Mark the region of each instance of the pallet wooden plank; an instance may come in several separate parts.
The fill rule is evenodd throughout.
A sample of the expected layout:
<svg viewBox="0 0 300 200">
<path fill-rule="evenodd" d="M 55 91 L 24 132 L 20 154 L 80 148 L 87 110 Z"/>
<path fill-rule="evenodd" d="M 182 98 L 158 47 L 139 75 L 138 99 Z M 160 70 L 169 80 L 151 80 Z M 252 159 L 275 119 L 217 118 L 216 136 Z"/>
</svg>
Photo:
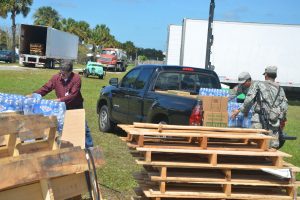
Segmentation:
<svg viewBox="0 0 300 200">
<path fill-rule="evenodd" d="M 215 154 L 213 153 L 220 155 L 231 155 L 250 156 L 262 156 L 279 157 L 277 156 L 284 157 L 290 157 L 292 156 L 288 154 L 280 151 L 274 151 L 268 152 L 262 151 L 262 152 L 242 151 L 232 151 L 212 150 L 205 150 L 197 149 L 199 150 L 189 149 L 174 149 L 154 148 L 147 148 L 139 147 L 135 149 L 138 151 L 150 151 L 155 152 L 174 153 L 180 153 L 199 154 Z"/>
<path fill-rule="evenodd" d="M 215 127 L 197 126 L 193 126 L 175 125 L 169 125 L 163 124 L 162 127 L 162 129 L 167 129 L 192 130 L 201 130 L 216 131 L 220 131 L 225 132 L 229 131 L 240 132 L 250 132 L 259 133 L 257 132 L 266 133 L 270 133 L 270 131 L 263 129 L 254 129 L 236 128 L 227 128 Z M 133 124 L 135 128 L 150 128 L 157 129 L 159 125 L 157 124 L 146 123 L 142 123 L 134 122 Z"/>
<path fill-rule="evenodd" d="M 52 188 L 55 200 L 62 200 L 70 198 L 88 192 L 88 188 L 87 187 L 85 173 L 81 173 L 77 174 L 74 174 L 56 178 L 51 179 Z"/>
<path fill-rule="evenodd" d="M 7 162 L 1 165 L 0 176 L 3 181 L 0 182 L 0 190 L 10 187 L 24 184 L 39 180 L 57 177 L 74 173 L 82 172 L 88 169 L 87 162 L 85 156 L 85 151 L 79 148 L 71 148 L 67 150 L 69 151 L 60 152 L 60 150 L 55 150 L 56 154 L 52 154 L 39 157 L 33 157 L 26 159 L 16 160 L 12 162 Z M 94 158 L 96 166 L 100 166 L 104 163 L 102 154 L 99 148 L 93 148 L 92 151 Z"/>
<path fill-rule="evenodd" d="M 259 132 L 245 132 L 236 132 L 238 133 L 232 132 L 227 132 L 205 131 L 201 131 L 179 130 L 181 131 L 175 130 L 166 130 L 162 132 L 160 132 L 154 129 L 145 129 L 136 128 L 132 128 L 128 129 L 125 129 L 129 135 L 139 135 L 168 136 L 172 136 L 193 137 L 197 137 L 205 135 L 206 136 L 214 137 L 235 138 L 241 138 L 246 139 L 249 137 L 260 139 L 264 138 L 269 139 L 273 138 L 272 136 L 266 135 Z"/>
<path fill-rule="evenodd" d="M 43 196 L 41 191 L 41 187 L 39 183 L 35 183 L 33 184 L 27 185 L 13 188 L 11 189 L 5 190 L 0 192 L 0 199 L 7 200 L 43 200 Z"/>
<path fill-rule="evenodd" d="M 33 130 L 42 130 L 48 128 L 55 127 L 57 126 L 57 122 L 56 117 L 52 116 L 51 117 L 47 117 L 35 115 L 20 115 L 16 116 L 0 117 L 0 135 L 5 135 L 13 133 L 17 133 L 20 134 L 21 140 L 36 138 L 40 137 L 40 132 L 36 132 Z M 26 133 L 24 134 L 21 133 Z"/>
<path fill-rule="evenodd" d="M 160 176 L 162 180 L 166 180 L 167 174 L 167 168 L 165 167 L 161 167 L 160 172 Z M 160 192 L 163 193 L 166 191 L 166 183 L 165 181 L 161 181 L 160 184 Z"/>
<path fill-rule="evenodd" d="M 180 168 L 203 168 L 222 169 L 230 168 L 234 169 L 261 170 L 262 168 L 279 169 L 290 169 L 287 167 L 282 166 L 284 167 L 279 168 L 276 166 L 267 165 L 257 164 L 249 164 L 245 165 L 239 164 L 218 164 L 215 166 L 210 165 L 212 164 L 206 163 L 186 162 L 180 162 L 160 161 L 153 161 L 149 162 L 138 160 L 136 160 L 136 163 L 140 165 L 153 166 L 164 166 Z"/>
<path fill-rule="evenodd" d="M 54 197 L 51 184 L 49 180 L 47 179 L 43 179 L 41 180 L 40 181 L 41 190 L 43 197 L 43 199 L 46 200 L 54 200 Z"/>
</svg>

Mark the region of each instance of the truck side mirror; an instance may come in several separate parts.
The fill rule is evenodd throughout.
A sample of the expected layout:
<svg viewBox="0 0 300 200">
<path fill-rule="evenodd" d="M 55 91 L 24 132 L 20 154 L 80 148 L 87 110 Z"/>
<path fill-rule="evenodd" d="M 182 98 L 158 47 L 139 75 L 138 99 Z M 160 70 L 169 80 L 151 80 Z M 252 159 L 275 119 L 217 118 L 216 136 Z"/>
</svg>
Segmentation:
<svg viewBox="0 0 300 200">
<path fill-rule="evenodd" d="M 118 78 L 112 78 L 109 80 L 109 84 L 113 86 L 116 86 L 117 88 L 118 84 Z"/>
</svg>

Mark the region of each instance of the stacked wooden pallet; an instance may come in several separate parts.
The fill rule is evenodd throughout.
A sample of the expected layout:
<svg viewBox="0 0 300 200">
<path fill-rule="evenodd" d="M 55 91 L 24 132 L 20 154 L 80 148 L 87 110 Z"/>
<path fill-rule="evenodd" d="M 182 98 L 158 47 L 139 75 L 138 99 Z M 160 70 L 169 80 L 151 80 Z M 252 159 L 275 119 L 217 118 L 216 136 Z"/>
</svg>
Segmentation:
<svg viewBox="0 0 300 200">
<path fill-rule="evenodd" d="M 144 166 L 144 171 L 134 176 L 140 185 L 139 192 L 140 199 L 153 199 L 157 200 L 164 199 L 238 199 L 296 199 L 298 182 L 295 181 L 295 176 L 299 169 L 288 163 L 284 162 L 283 157 L 291 157 L 286 153 L 269 148 L 269 141 L 274 138 L 268 135 L 268 131 L 260 129 L 249 129 L 227 128 L 205 127 L 181 126 L 134 123 L 134 125 L 118 125 L 127 132 L 127 137 L 123 138 L 132 150 L 132 154 L 137 157 L 136 163 Z M 285 172 L 286 176 L 277 176 L 278 172 Z"/>
<path fill-rule="evenodd" d="M 102 154 L 99 148 L 93 148 L 88 153 L 80 147 L 71 147 L 60 149 L 56 142 L 57 137 L 56 128 L 57 121 L 55 117 L 32 116 L 16 115 L 4 115 L 0 114 L 0 175 L 1 179 L 0 184 L 0 199 L 21 200 L 40 200 L 50 199 L 52 200 L 72 198 L 90 191 L 93 197 L 97 196 L 96 192 L 92 192 L 91 188 L 95 188 L 95 181 L 92 172 L 94 167 L 98 167 L 104 163 Z M 89 161 L 93 158 L 93 162 Z"/>
<path fill-rule="evenodd" d="M 44 45 L 40 43 L 30 43 L 30 54 L 37 55 L 38 55 L 42 56 L 44 53 L 43 54 L 44 50 Z"/>
</svg>

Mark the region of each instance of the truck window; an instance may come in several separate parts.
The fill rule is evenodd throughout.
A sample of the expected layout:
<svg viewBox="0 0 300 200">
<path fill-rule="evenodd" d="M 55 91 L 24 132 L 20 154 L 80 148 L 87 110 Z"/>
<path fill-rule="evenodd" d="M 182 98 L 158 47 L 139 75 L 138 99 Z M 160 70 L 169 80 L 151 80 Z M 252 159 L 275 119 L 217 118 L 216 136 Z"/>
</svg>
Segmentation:
<svg viewBox="0 0 300 200">
<path fill-rule="evenodd" d="M 138 69 L 134 69 L 127 74 L 122 80 L 121 85 L 121 87 L 130 88 L 132 88 L 132 90 L 135 86 L 135 82 L 141 70 L 140 68 Z"/>
<path fill-rule="evenodd" d="M 135 89 L 140 90 L 145 88 L 146 84 L 149 80 L 152 74 L 153 70 L 152 68 L 144 68 L 139 75 L 139 76 L 136 80 L 135 85 Z"/>
<path fill-rule="evenodd" d="M 165 73 L 160 73 L 157 79 L 155 86 L 155 90 L 179 90 L 179 84 L 180 74 L 175 72 L 163 72 Z"/>
<path fill-rule="evenodd" d="M 163 72 L 161 73 L 160 73 L 156 81 L 154 88 L 156 90 L 177 90 L 186 91 L 194 94 L 198 94 L 200 88 L 219 88 L 218 83 L 216 77 L 212 76 L 208 74 L 193 73 L 171 72 Z"/>
</svg>

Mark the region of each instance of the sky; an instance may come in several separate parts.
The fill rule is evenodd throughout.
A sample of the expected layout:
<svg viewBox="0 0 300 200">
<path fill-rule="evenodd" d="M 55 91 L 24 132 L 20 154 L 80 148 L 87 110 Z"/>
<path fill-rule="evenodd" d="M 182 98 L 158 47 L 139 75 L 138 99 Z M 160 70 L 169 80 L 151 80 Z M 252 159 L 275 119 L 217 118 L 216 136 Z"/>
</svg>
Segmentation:
<svg viewBox="0 0 300 200">
<path fill-rule="evenodd" d="M 148 48 L 153 48 L 164 51 L 166 50 L 168 25 L 173 24 L 181 25 L 184 18 L 197 19 L 207 19 L 208 17 L 210 0 L 105 0 L 34 0 L 29 15 L 25 18 L 20 15 L 16 17 L 16 23 L 20 23 L 33 24 L 33 13 L 40 7 L 45 6 L 50 6 L 56 10 L 62 18 L 72 18 L 78 21 L 83 20 L 89 23 L 92 28 L 99 24 L 105 24 L 110 28 L 111 32 L 116 38 L 120 42 L 132 41 L 137 47 Z M 215 10 L 215 20 L 246 22 L 271 23 L 288 24 L 300 24 L 300 0 L 215 0 L 216 7 Z M 7 19 L 0 18 L 0 26 L 9 27 L 11 23 L 9 16 Z"/>
</svg>

